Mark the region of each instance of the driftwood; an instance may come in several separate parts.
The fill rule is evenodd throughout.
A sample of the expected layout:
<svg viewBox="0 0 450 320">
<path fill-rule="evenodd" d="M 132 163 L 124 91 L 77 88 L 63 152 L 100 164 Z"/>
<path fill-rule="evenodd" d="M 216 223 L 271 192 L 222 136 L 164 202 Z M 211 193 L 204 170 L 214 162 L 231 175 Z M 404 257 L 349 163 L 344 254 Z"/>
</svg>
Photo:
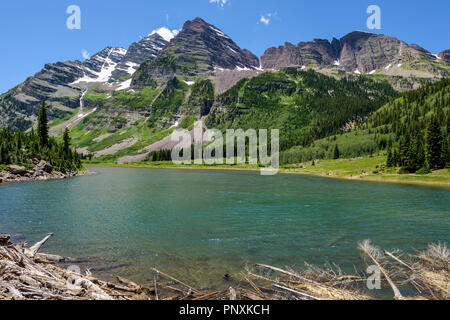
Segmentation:
<svg viewBox="0 0 450 320">
<path fill-rule="evenodd" d="M 28 249 L 25 249 L 24 253 L 29 257 L 34 258 L 36 254 L 40 249 L 53 235 L 54 234 L 50 233 L 42 240 L 38 242 L 34 245 Z"/>
<path fill-rule="evenodd" d="M 53 235 L 49 234 L 45 238 L 29 248 L 22 244 L 11 244 L 9 235 L 0 235 L 0 300 L 218 300 L 362 300 L 373 299 L 365 285 L 365 278 L 361 275 L 345 274 L 338 268 L 327 267 L 322 269 L 308 265 L 306 270 L 299 272 L 263 264 L 256 264 L 253 269 L 245 271 L 240 281 L 234 281 L 227 289 L 210 291 L 199 288 L 195 288 L 184 282 L 153 267 L 154 276 L 152 282 L 144 286 L 118 276 L 115 282 L 109 282 L 94 277 L 88 269 L 84 275 L 61 268 L 57 263 L 69 260 L 59 256 L 38 252 Z M 417 251 L 417 255 L 403 255 L 387 251 L 383 252 L 366 241 L 358 246 L 379 269 L 394 293 L 393 299 L 450 299 L 450 252 L 444 244 L 431 245 L 427 251 Z M 413 290 L 417 293 L 406 297 L 400 291 L 400 287 L 407 287 L 409 292 Z"/>
<path fill-rule="evenodd" d="M 404 300 L 404 298 L 400 292 L 400 291 L 393 281 L 391 279 L 387 271 L 383 268 L 379 262 L 376 257 L 380 255 L 378 249 L 372 246 L 369 240 L 367 240 L 359 244 L 359 248 L 374 262 L 383 274 L 391 287 L 394 293 L 394 298 L 398 300 Z"/>
</svg>

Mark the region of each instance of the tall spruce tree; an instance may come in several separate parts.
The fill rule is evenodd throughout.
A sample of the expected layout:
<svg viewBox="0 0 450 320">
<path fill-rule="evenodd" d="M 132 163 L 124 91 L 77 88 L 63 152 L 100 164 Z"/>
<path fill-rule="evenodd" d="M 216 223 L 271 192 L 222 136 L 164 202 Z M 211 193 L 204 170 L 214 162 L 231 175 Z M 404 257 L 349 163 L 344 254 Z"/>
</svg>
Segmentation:
<svg viewBox="0 0 450 320">
<path fill-rule="evenodd" d="M 64 152 L 67 156 L 70 152 L 70 147 L 71 139 L 69 135 L 69 131 L 67 127 L 66 126 L 63 136 L 63 144 Z"/>
<path fill-rule="evenodd" d="M 433 116 L 429 121 L 426 132 L 425 143 L 426 160 L 428 164 L 430 169 L 437 169 L 442 168 L 442 160 L 441 156 L 442 150 L 442 144 L 443 140 L 440 125 L 437 117 Z"/>
<path fill-rule="evenodd" d="M 45 102 L 42 102 L 39 112 L 38 117 L 38 129 L 37 127 L 40 144 L 41 147 L 47 147 L 49 138 L 48 131 L 48 121 Z"/>
<path fill-rule="evenodd" d="M 446 167 L 450 164 L 450 144 L 449 146 L 450 137 L 447 137 L 447 139 L 443 139 L 442 145 L 441 156 L 441 167 L 445 168 Z"/>
<path fill-rule="evenodd" d="M 400 166 L 400 162 L 401 162 L 399 157 L 399 153 L 398 153 L 397 149 L 394 149 L 393 157 L 393 161 L 394 167 L 396 167 Z"/>
<path fill-rule="evenodd" d="M 395 167 L 394 158 L 392 152 L 392 151 L 389 147 L 387 158 L 387 167 Z"/>
<path fill-rule="evenodd" d="M 334 159 L 339 159 L 340 157 L 340 151 L 338 145 L 336 144 L 334 149 L 333 158 Z"/>
</svg>

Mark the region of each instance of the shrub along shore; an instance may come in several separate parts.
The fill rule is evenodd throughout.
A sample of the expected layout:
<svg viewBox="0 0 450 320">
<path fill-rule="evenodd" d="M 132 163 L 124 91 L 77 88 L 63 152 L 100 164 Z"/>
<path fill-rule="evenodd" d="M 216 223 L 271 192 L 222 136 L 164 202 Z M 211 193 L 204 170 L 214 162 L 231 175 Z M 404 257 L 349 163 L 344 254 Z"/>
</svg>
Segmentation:
<svg viewBox="0 0 450 320">
<path fill-rule="evenodd" d="M 154 279 L 151 283 L 141 285 L 117 276 L 113 283 L 96 278 L 89 270 L 76 272 L 62 268 L 61 262 L 71 262 L 75 264 L 76 260 L 39 252 L 42 246 L 54 235 L 50 234 L 41 241 L 30 247 L 23 243 L 10 243 L 10 235 L 0 235 L 0 300 L 371 300 L 376 299 L 373 288 L 390 289 L 392 300 L 445 300 L 450 298 L 450 251 L 445 244 L 431 244 L 426 251 L 416 251 L 413 255 L 400 252 L 383 251 L 373 245 L 368 240 L 359 244 L 359 248 L 366 260 L 367 266 L 375 268 L 380 277 L 371 279 L 370 275 L 363 273 L 345 274 L 336 266 L 323 268 L 307 265 L 305 270 L 301 272 L 257 263 L 251 268 L 236 276 L 224 275 L 231 282 L 228 290 L 216 290 L 196 288 L 153 267 Z"/>
</svg>

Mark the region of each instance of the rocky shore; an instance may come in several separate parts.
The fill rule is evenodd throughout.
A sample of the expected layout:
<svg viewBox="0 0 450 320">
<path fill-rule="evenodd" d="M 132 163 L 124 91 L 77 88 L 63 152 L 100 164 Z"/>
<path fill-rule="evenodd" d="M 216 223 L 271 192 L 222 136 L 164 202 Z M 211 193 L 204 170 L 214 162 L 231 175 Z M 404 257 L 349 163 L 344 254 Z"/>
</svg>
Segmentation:
<svg viewBox="0 0 450 320">
<path fill-rule="evenodd" d="M 64 179 L 88 174 L 90 173 L 86 171 L 72 172 L 67 172 L 65 173 L 54 170 L 53 166 L 43 160 L 35 160 L 32 162 L 36 165 L 32 168 L 27 168 L 23 166 L 15 165 L 11 165 L 0 168 L 0 183 L 24 182 L 33 181 L 44 181 L 51 180 Z"/>
</svg>

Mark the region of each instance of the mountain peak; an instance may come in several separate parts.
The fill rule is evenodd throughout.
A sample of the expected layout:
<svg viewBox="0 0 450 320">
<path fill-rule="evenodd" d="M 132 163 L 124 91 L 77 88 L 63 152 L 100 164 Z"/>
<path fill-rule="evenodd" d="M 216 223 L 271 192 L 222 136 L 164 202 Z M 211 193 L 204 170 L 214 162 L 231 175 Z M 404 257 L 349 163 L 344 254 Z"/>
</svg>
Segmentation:
<svg viewBox="0 0 450 320">
<path fill-rule="evenodd" d="M 133 83 L 138 86 L 145 85 L 140 79 L 146 79 L 150 76 L 159 79 L 164 79 L 172 77 L 175 75 L 186 75 L 191 76 L 209 74 L 213 72 L 216 68 L 221 69 L 253 69 L 258 68 L 260 64 L 258 58 L 247 50 L 240 48 L 231 38 L 218 28 L 206 22 L 201 17 L 185 23 L 182 29 L 178 34 L 161 52 L 156 60 L 148 64 L 141 66 L 140 71 L 135 75 Z"/>
</svg>

